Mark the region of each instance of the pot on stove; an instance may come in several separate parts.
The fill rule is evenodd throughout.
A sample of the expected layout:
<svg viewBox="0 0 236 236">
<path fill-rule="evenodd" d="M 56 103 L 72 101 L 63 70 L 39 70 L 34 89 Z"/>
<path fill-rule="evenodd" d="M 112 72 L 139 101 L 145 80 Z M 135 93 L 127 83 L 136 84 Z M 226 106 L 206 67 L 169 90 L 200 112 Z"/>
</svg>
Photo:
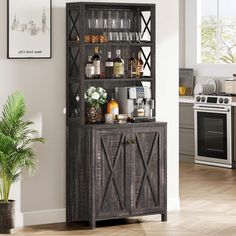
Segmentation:
<svg viewBox="0 0 236 236">
<path fill-rule="evenodd" d="M 234 77 L 235 78 L 230 78 L 225 80 L 224 83 L 224 89 L 225 93 L 230 94 L 236 95 L 236 78 Z"/>
</svg>

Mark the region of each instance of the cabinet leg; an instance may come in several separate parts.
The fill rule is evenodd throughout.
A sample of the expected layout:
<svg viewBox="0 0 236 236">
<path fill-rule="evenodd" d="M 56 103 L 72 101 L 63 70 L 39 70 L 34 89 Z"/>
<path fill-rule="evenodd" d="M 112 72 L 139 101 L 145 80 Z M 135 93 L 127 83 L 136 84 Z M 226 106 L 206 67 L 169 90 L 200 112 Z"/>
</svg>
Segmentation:
<svg viewBox="0 0 236 236">
<path fill-rule="evenodd" d="M 161 214 L 161 221 L 165 222 L 166 220 L 167 222 L 167 213 L 163 213 L 165 214 Z"/>
<path fill-rule="evenodd" d="M 94 220 L 90 220 L 89 223 L 90 229 L 95 229 L 96 227 L 96 221 Z"/>
</svg>

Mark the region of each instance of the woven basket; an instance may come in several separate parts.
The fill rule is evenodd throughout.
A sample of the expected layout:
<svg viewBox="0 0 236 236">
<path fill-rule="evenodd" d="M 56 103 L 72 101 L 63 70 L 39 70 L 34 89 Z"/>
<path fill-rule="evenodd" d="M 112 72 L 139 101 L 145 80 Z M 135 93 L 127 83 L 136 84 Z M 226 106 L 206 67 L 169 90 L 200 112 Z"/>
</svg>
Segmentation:
<svg viewBox="0 0 236 236">
<path fill-rule="evenodd" d="M 3 201 L 0 201 L 0 234 L 9 234 L 13 233 L 13 230 L 15 226 L 15 201 L 11 200 L 9 200 L 8 203 L 4 203 Z"/>
</svg>

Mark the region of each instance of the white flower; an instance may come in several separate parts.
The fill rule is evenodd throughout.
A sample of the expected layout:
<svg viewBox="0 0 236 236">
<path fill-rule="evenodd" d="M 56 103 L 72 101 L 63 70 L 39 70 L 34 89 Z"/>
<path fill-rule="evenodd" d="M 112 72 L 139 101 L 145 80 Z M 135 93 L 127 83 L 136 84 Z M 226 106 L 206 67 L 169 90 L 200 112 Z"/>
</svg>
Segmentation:
<svg viewBox="0 0 236 236">
<path fill-rule="evenodd" d="M 97 91 L 101 96 L 104 92 L 104 89 L 100 87 L 99 88 L 98 86 Z"/>
<path fill-rule="evenodd" d="M 95 93 L 92 93 L 91 98 L 95 100 L 99 99 L 100 95 L 96 92 L 93 92 Z"/>
<path fill-rule="evenodd" d="M 105 94 L 104 92 L 102 96 L 105 100 L 107 96 L 107 95 L 106 91 Z"/>
<path fill-rule="evenodd" d="M 89 96 L 93 95 L 91 94 L 94 93 L 96 90 L 96 88 L 92 86 L 87 90 L 88 97 Z"/>
</svg>

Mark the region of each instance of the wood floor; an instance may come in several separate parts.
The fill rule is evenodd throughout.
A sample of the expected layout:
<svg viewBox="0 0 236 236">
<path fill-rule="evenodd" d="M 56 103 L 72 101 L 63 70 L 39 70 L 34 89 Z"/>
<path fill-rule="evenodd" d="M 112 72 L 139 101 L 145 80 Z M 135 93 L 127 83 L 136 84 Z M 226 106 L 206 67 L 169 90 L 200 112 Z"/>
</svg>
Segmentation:
<svg viewBox="0 0 236 236">
<path fill-rule="evenodd" d="M 155 216 L 141 217 L 137 219 L 120 220 L 98 223 L 96 230 L 88 230 L 87 224 L 78 224 L 68 227 L 64 224 L 58 224 L 27 227 L 17 230 L 16 235 L 83 235 L 106 236 L 142 236 L 146 235 L 151 236 L 171 235 L 176 236 L 204 236 L 208 235 L 227 236 L 236 235 L 236 170 L 196 165 L 182 162 L 180 165 L 180 186 L 181 210 L 168 212 L 168 221 L 164 223 L 160 221 L 160 216 Z"/>
</svg>

